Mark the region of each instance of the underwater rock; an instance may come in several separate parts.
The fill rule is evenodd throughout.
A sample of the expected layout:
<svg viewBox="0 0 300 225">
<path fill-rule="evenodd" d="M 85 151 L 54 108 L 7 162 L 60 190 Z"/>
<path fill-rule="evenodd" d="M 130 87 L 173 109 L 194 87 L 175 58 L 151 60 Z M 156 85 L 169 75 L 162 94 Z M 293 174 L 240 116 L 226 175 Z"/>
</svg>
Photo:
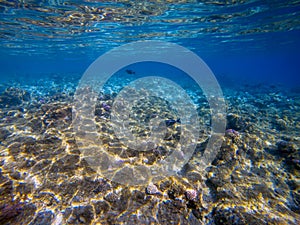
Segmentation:
<svg viewBox="0 0 300 225">
<path fill-rule="evenodd" d="M 11 87 L 7 89 L 6 88 L 5 94 L 12 96 L 18 97 L 20 100 L 25 101 L 29 101 L 31 100 L 31 96 L 29 92 L 25 90 L 24 90 L 17 88 Z"/>
<path fill-rule="evenodd" d="M 294 200 L 292 204 L 290 206 L 291 210 L 298 214 L 299 216 L 300 210 L 300 193 L 295 192 L 291 192 L 291 194 Z"/>
<path fill-rule="evenodd" d="M 12 202 L 0 206 L 0 224 L 7 224 L 8 221 L 17 216 L 23 211 L 23 204 L 21 203 L 16 203 Z"/>
<path fill-rule="evenodd" d="M 229 138 L 231 138 L 233 143 L 237 143 L 240 136 L 239 132 L 235 131 L 237 130 L 231 129 L 227 129 L 225 132 L 225 136 Z"/>
<path fill-rule="evenodd" d="M 274 123 L 275 129 L 276 129 L 280 131 L 286 130 L 288 126 L 286 121 L 282 119 L 276 119 Z"/>
<path fill-rule="evenodd" d="M 61 92 L 63 93 L 58 92 L 60 93 L 55 93 L 53 96 L 52 94 L 51 101 L 65 101 L 69 99 L 72 94 L 71 93 L 67 93 Z"/>
<path fill-rule="evenodd" d="M 281 140 L 276 143 L 278 152 L 284 154 L 289 154 L 297 151 L 296 145 L 292 142 L 283 140 Z"/>
<path fill-rule="evenodd" d="M 123 215 L 118 218 L 118 223 L 121 224 L 149 224 L 147 220 L 144 220 L 144 218 L 141 218 L 134 214 L 124 213 L 126 214 L 121 214 Z"/>
<path fill-rule="evenodd" d="M 105 201 L 98 201 L 93 203 L 95 210 L 95 212 L 97 215 L 105 213 L 109 211 L 110 209 L 110 205 Z"/>
<path fill-rule="evenodd" d="M 227 129 L 232 129 L 238 131 L 246 129 L 247 125 L 246 121 L 240 116 L 236 114 L 230 113 L 227 116 Z"/>
<path fill-rule="evenodd" d="M 193 209 L 191 213 L 189 215 L 188 220 L 188 224 L 196 225 L 200 225 L 205 224 L 199 221 L 201 221 L 202 215 L 200 214 L 202 214 L 199 210 Z M 199 218 L 200 220 L 198 220 Z"/>
<path fill-rule="evenodd" d="M 117 206 L 115 208 L 120 212 L 124 212 L 128 207 L 129 200 L 131 196 L 131 193 L 129 189 L 127 188 L 123 188 L 125 189 L 122 189 L 120 198 L 118 202 L 117 201 Z"/>
<path fill-rule="evenodd" d="M 262 220 L 253 215 L 246 213 L 244 208 L 240 206 L 241 207 L 229 208 L 224 209 L 222 208 L 214 208 L 212 213 L 214 222 L 217 225 L 230 225 L 234 224 L 238 225 L 247 224 L 266 224 Z"/>
<path fill-rule="evenodd" d="M 175 184 L 173 184 L 170 189 L 169 191 L 168 189 L 168 194 L 169 198 L 174 199 L 178 198 L 180 196 L 184 195 L 185 191 L 185 188 L 183 186 Z"/>
<path fill-rule="evenodd" d="M 117 194 L 112 192 L 108 193 L 104 198 L 110 205 L 112 210 L 115 211 L 122 212 L 126 210 L 128 202 L 129 202 L 130 194 L 129 190 L 126 188 L 121 191 L 121 194 Z"/>
<path fill-rule="evenodd" d="M 15 106 L 21 104 L 22 102 L 16 97 L 4 95 L 5 96 L 0 96 L 0 107 L 6 107 Z"/>
<path fill-rule="evenodd" d="M 110 189 L 110 186 L 104 179 L 100 179 L 96 182 L 98 182 L 98 186 L 92 191 L 96 194 L 101 193 L 103 193 Z"/>
<path fill-rule="evenodd" d="M 171 201 L 167 201 L 160 203 L 158 207 L 157 218 L 159 222 L 159 224 L 188 224 L 187 217 L 188 219 L 188 212 L 189 211 L 185 210 L 185 206 L 182 201 L 178 200 L 169 200 Z"/>
<path fill-rule="evenodd" d="M 37 132 L 41 132 L 43 127 L 43 123 L 40 119 L 36 118 L 34 118 L 28 122 L 28 126 L 30 126 L 33 130 L 33 131 Z"/>
<path fill-rule="evenodd" d="M 16 187 L 16 191 L 22 195 L 27 195 L 31 193 L 34 188 L 34 185 L 32 184 L 22 183 L 18 183 L 20 184 Z"/>
<path fill-rule="evenodd" d="M 146 204 L 151 198 L 150 196 L 145 196 L 147 195 L 143 192 L 136 190 L 135 189 L 132 193 L 132 202 L 133 202 L 137 205 L 139 206 L 142 205 Z"/>
<path fill-rule="evenodd" d="M 210 190 L 212 195 L 211 196 L 213 199 L 218 200 L 222 199 L 224 196 L 224 192 L 223 192 L 230 183 L 231 181 L 231 176 L 227 175 L 232 173 L 230 168 L 228 168 L 227 164 L 223 164 L 222 166 L 214 167 L 213 167 L 208 170 L 206 183 L 207 187 L 209 187 Z M 226 198 L 229 197 L 226 193 Z"/>
<path fill-rule="evenodd" d="M 230 138 L 228 138 L 228 134 L 226 134 L 226 137 L 222 144 L 222 145 L 214 160 L 213 159 L 212 165 L 217 165 L 226 163 L 227 165 L 228 169 L 233 167 L 234 166 L 235 166 L 236 155 L 237 145 L 234 143 L 237 142 L 239 140 L 239 136 L 236 135 L 232 133 L 230 133 Z"/>
<path fill-rule="evenodd" d="M 68 123 L 71 122 L 72 118 L 72 110 L 71 106 L 67 105 L 46 105 L 42 107 L 43 112 L 44 111 L 46 111 L 45 114 L 42 119 L 44 123 L 47 127 L 56 127 L 61 127 L 64 123 Z"/>
<path fill-rule="evenodd" d="M 94 217 L 93 213 L 93 209 L 92 206 L 88 205 L 86 206 L 82 206 L 74 207 L 73 210 L 71 217 L 70 216 L 67 222 L 71 224 L 90 224 L 92 220 Z"/>
<path fill-rule="evenodd" d="M 7 107 L 16 106 L 22 104 L 22 102 L 25 102 L 30 101 L 31 97 L 30 98 L 30 93 L 24 90 L 18 88 L 12 87 L 9 88 L 8 87 L 0 97 L 0 107 Z"/>
<path fill-rule="evenodd" d="M 186 173 L 186 175 L 185 175 L 187 179 L 191 182 L 195 183 L 199 181 L 202 182 L 202 175 L 201 177 L 200 173 L 193 171 L 189 171 L 191 172 Z"/>
<path fill-rule="evenodd" d="M 108 193 L 104 198 L 105 200 L 111 203 L 114 203 L 118 201 L 119 200 L 119 196 L 116 194 L 112 192 Z"/>
<path fill-rule="evenodd" d="M 7 130 L 3 128 L 0 128 L 0 142 L 4 141 L 10 134 L 11 133 Z"/>
<path fill-rule="evenodd" d="M 51 225 L 52 223 L 53 218 L 54 220 L 54 214 L 50 211 L 40 211 L 33 222 L 29 224 L 35 225 L 39 225 L 41 224 L 46 225 Z"/>
</svg>

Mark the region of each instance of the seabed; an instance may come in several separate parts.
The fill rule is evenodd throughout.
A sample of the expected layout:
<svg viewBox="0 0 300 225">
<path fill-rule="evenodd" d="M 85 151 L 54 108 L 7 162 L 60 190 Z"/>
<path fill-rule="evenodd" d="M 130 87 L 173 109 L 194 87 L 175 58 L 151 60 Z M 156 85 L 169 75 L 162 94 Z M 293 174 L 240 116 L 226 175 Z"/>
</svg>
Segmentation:
<svg viewBox="0 0 300 225">
<path fill-rule="evenodd" d="M 243 88 L 225 88 L 224 92 L 227 108 L 227 128 L 220 151 L 214 161 L 206 169 L 206 173 L 199 172 L 198 164 L 210 134 L 204 127 L 209 127 L 209 107 L 203 95 L 195 92 L 193 97 L 198 103 L 199 120 L 203 125 L 197 147 L 192 157 L 176 176 L 172 176 L 155 183 L 148 183 L 143 186 L 126 186 L 109 180 L 90 168 L 77 146 L 72 125 L 72 106 L 74 93 L 77 83 L 72 79 L 59 82 L 50 79 L 39 81 L 34 85 L 22 85 L 14 83 L 2 87 L 0 98 L 0 224 L 56 224 L 227 224 L 300 224 L 300 204 L 299 181 L 300 157 L 299 153 L 300 139 L 299 135 L 300 125 L 300 98 L 298 90 L 289 90 L 276 86 L 252 86 L 247 93 Z M 149 166 L 168 156 L 180 138 L 180 122 L 167 128 L 167 133 L 160 146 L 150 151 L 142 152 L 131 149 L 119 143 L 110 126 L 110 112 L 115 96 L 113 88 L 110 93 L 100 94 L 95 111 L 95 119 L 99 136 L 107 152 L 124 163 L 135 165 L 140 163 Z M 165 101 L 158 98 L 149 98 L 144 101 L 133 103 L 132 132 L 141 137 L 149 135 L 147 123 L 153 114 L 160 114 L 164 119 L 177 118 L 176 114 Z M 145 121 L 142 125 L 137 121 Z"/>
</svg>

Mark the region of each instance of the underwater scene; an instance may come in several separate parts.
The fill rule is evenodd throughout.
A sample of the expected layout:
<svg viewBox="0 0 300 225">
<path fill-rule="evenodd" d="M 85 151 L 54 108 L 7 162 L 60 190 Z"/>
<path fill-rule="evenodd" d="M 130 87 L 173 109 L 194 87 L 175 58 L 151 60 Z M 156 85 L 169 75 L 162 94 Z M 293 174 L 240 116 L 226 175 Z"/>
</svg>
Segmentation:
<svg viewBox="0 0 300 225">
<path fill-rule="evenodd" d="M 93 0 L 0 0 L 0 225 L 64 225 L 68 224 L 105 225 L 133 224 L 186 225 L 300 225 L 300 0 L 273 1 L 251 0 L 115 0 L 111 1 Z"/>
</svg>

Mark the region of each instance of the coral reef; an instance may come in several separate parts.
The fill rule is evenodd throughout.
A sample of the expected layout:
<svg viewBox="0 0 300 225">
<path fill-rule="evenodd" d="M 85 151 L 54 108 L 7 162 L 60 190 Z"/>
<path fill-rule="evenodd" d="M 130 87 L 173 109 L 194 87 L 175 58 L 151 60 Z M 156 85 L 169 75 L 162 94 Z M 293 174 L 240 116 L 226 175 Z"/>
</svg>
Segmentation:
<svg viewBox="0 0 300 225">
<path fill-rule="evenodd" d="M 27 87 L 31 94 L 25 88 L 10 88 L 1 95 L 0 159 L 1 223 L 30 224 L 203 224 L 299 224 L 299 185 L 297 181 L 300 167 L 299 144 L 299 115 L 285 109 L 290 108 L 299 112 L 300 100 L 286 101 L 289 97 L 288 93 L 274 96 L 269 93 L 259 92 L 255 90 L 251 93 L 238 93 L 234 90 L 224 90 L 228 109 L 228 123 L 221 148 L 212 164 L 208 165 L 205 172 L 199 170 L 198 165 L 210 131 L 203 129 L 193 156 L 177 175 L 153 183 L 149 182 L 142 186 L 127 187 L 102 177 L 91 168 L 82 156 L 75 141 L 72 123 L 71 103 L 74 89 L 64 90 L 59 86 L 51 89 L 44 87 L 44 94 Z M 150 151 L 142 152 L 127 148 L 114 137 L 110 124 L 110 113 L 115 93 L 107 93 L 99 96 L 95 112 L 95 119 L 99 136 L 108 152 L 118 158 L 120 163 L 136 164 L 141 163 L 146 166 L 150 166 L 165 158 L 172 152 L 172 148 L 179 143 L 181 124 L 175 123 L 167 127 L 167 132 L 161 144 Z M 133 104 L 133 114 L 131 118 L 132 132 L 139 137 L 147 137 L 150 133 L 148 122 L 157 115 L 163 113 L 165 120 L 178 118 L 168 103 L 158 98 L 151 98 Z M 209 127 L 210 119 L 207 115 L 209 108 L 200 95 L 198 101 L 199 120 L 204 127 Z M 285 122 L 283 127 L 277 123 L 281 117 Z"/>
</svg>

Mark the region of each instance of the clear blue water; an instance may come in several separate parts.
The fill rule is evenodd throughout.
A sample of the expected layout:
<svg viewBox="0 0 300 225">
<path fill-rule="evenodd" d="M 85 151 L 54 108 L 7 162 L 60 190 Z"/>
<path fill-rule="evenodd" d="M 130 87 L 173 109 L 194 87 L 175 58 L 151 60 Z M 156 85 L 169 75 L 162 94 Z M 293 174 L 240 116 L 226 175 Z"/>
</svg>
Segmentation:
<svg viewBox="0 0 300 225">
<path fill-rule="evenodd" d="M 222 83 L 267 83 L 299 86 L 300 32 L 299 11 L 300 7 L 298 1 L 170 1 L 143 1 L 139 2 L 121 1 L 108 2 L 88 1 L 1 1 L 0 10 L 1 41 L 0 45 L 1 69 L 1 79 L 6 79 L 44 73 L 75 73 L 82 74 L 85 70 L 98 56 L 115 47 L 129 42 L 141 40 L 161 40 L 177 43 L 197 53 L 209 66 Z"/>
</svg>

